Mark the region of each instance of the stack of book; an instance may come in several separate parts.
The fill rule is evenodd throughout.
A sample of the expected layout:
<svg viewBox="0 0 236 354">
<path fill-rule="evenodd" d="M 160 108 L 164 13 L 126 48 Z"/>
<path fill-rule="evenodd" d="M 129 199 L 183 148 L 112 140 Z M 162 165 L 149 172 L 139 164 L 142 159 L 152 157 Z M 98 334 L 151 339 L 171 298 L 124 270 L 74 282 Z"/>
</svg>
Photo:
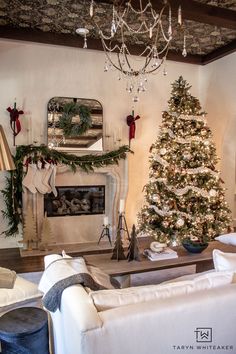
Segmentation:
<svg viewBox="0 0 236 354">
<path fill-rule="evenodd" d="M 163 260 L 167 259 L 178 258 L 178 256 L 177 252 L 167 247 L 161 252 L 153 252 L 153 251 L 149 249 L 145 249 L 143 254 L 150 260 L 152 261 Z"/>
</svg>

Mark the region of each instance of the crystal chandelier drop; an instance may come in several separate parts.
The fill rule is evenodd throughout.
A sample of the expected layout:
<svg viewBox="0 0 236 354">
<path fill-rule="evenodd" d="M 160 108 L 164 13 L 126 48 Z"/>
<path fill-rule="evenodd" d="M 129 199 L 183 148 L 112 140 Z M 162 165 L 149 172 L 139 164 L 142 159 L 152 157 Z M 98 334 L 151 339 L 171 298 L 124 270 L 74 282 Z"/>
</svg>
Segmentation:
<svg viewBox="0 0 236 354">
<path fill-rule="evenodd" d="M 119 74 L 118 79 L 126 78 L 126 91 L 133 95 L 133 101 L 137 103 L 139 93 L 146 91 L 147 77 L 150 74 L 155 73 L 163 66 L 163 75 L 167 75 L 165 64 L 173 33 L 172 24 L 172 16 L 171 7 L 168 1 L 164 1 L 162 9 L 157 13 L 149 0 L 145 6 L 143 6 L 142 0 L 139 0 L 139 9 L 135 9 L 132 5 L 132 0 L 129 0 L 125 5 L 117 7 L 113 4 L 109 33 L 105 32 L 98 23 L 95 18 L 95 1 L 91 0 L 90 7 L 90 15 L 93 19 L 98 31 L 106 57 L 104 69 L 106 73 L 109 69 L 118 70 Z M 140 49 L 140 53 L 136 53 L 132 56 L 132 45 L 137 44 L 137 40 L 143 43 L 139 45 Z M 178 20 L 178 26 L 181 27 L 182 23 L 181 7 L 179 7 L 177 16 Z M 186 40 L 184 35 L 184 46 L 182 55 L 187 56 L 186 45 Z"/>
</svg>

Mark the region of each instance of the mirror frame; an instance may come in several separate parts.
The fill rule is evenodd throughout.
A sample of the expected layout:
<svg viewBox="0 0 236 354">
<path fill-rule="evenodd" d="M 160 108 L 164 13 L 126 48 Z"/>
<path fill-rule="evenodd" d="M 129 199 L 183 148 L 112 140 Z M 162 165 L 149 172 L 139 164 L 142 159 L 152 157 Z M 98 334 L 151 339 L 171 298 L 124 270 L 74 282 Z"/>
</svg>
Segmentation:
<svg viewBox="0 0 236 354">
<path fill-rule="evenodd" d="M 104 152 L 104 131 L 103 110 L 103 106 L 98 100 L 94 99 L 80 98 L 60 96 L 54 96 L 48 101 L 47 106 L 47 147 L 64 151 L 68 151 L 95 152 Z M 59 127 L 59 120 L 63 113 L 63 107 L 68 103 L 74 103 L 72 102 L 78 103 L 77 107 L 79 111 L 74 115 L 72 115 L 73 111 L 68 114 L 69 119 L 76 121 L 72 126 L 78 124 L 78 128 L 81 121 L 85 123 L 86 132 L 76 135 L 68 136 L 68 137 L 59 132 L 63 129 Z M 93 105 L 89 106 L 90 114 L 93 123 L 91 127 L 86 127 L 90 124 L 86 122 L 86 110 L 81 109 L 81 105 L 82 106 L 88 107 L 88 102 L 94 103 Z M 83 146 L 81 142 L 79 147 L 73 144 L 74 140 L 90 143 L 89 147 Z M 90 147 L 100 140 L 101 138 L 101 147 L 99 148 L 91 149 Z M 64 143 L 64 141 L 72 140 L 72 144 L 69 147 L 69 143 Z M 56 122 L 53 127 L 55 114 L 57 115 Z M 83 120 L 80 119 L 78 113 L 81 113 L 83 117 Z M 61 101 L 65 100 L 67 102 L 60 104 L 60 99 Z M 54 129 L 54 133 L 53 135 L 49 129 Z M 57 107 L 56 104 L 58 103 L 51 102 L 58 100 L 59 101 Z M 54 112 L 50 106 L 50 105 L 54 105 Z M 53 117 L 48 116 L 52 113 Z M 76 119 L 78 122 L 77 124 Z"/>
</svg>

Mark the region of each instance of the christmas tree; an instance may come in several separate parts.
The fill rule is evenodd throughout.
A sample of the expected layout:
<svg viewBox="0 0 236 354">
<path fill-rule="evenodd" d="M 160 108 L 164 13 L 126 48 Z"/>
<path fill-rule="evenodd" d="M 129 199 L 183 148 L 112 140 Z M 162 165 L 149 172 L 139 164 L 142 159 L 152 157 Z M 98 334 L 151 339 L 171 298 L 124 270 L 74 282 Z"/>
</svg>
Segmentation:
<svg viewBox="0 0 236 354">
<path fill-rule="evenodd" d="M 145 196 L 146 204 L 142 209 L 138 216 L 139 231 L 161 242 L 168 242 L 173 245 L 180 244 L 183 239 L 188 237 L 192 238 L 196 237 L 203 241 L 213 240 L 215 236 L 227 232 L 231 224 L 231 215 L 224 196 L 224 191 L 219 173 L 215 167 L 218 161 L 211 131 L 207 125 L 204 112 L 202 112 L 199 100 L 189 93 L 191 86 L 181 77 L 172 84 L 171 97 L 168 102 L 169 110 L 163 112 L 159 138 L 151 147 L 149 182 L 145 187 Z"/>
</svg>

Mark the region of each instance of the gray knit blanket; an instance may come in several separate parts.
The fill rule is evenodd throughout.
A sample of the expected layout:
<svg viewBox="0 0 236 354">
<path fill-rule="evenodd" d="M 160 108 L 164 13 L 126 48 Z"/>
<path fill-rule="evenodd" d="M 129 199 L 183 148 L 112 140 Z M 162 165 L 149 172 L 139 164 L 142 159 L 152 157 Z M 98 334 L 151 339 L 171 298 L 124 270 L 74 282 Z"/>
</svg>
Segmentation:
<svg viewBox="0 0 236 354">
<path fill-rule="evenodd" d="M 55 312 L 58 309 L 60 309 L 61 299 L 62 294 L 64 290 L 68 287 L 76 284 L 80 284 L 91 289 L 92 290 L 96 291 L 97 290 L 101 290 L 108 289 L 103 286 L 94 281 L 94 280 L 90 274 L 86 273 L 78 273 L 80 274 L 75 274 L 66 278 L 63 279 L 54 284 L 44 296 L 42 300 L 44 307 L 51 312 Z"/>
</svg>

